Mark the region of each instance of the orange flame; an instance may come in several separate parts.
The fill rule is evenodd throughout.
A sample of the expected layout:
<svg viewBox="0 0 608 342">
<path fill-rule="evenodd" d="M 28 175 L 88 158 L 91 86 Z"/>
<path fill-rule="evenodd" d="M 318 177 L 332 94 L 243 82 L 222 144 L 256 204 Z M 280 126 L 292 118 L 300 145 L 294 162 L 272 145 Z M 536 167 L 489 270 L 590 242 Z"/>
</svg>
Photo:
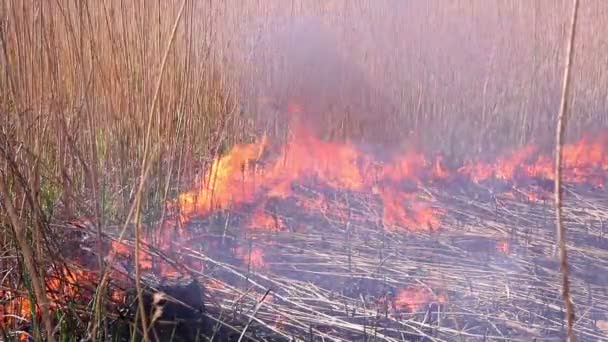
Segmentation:
<svg viewBox="0 0 608 342">
<path fill-rule="evenodd" d="M 434 165 L 433 174 L 434 178 L 444 180 L 450 177 L 451 175 L 450 171 L 444 166 L 444 163 L 443 158 L 440 154 L 436 159 Z"/>
<path fill-rule="evenodd" d="M 270 215 L 265 212 L 263 208 L 259 208 L 261 209 L 256 210 L 248 226 L 254 229 L 269 231 L 281 231 L 286 229 L 285 224 L 281 218 L 274 215 Z"/>
<path fill-rule="evenodd" d="M 267 267 L 267 265 L 264 259 L 265 255 L 264 251 L 258 247 L 254 247 L 250 249 L 246 248 L 239 247 L 236 251 L 236 255 L 242 259 L 245 264 L 249 266 L 253 269 L 263 269 Z"/>
<path fill-rule="evenodd" d="M 553 157 L 541 154 L 539 148 L 531 144 L 490 162 L 469 160 L 461 168 L 454 170 L 446 167 L 441 156 L 429 160 L 422 154 L 412 151 L 381 165 L 350 142 L 326 142 L 316 137 L 302 125 L 296 126 L 288 142 L 276 151 L 273 159 L 262 155 L 270 148 L 265 136 L 258 142 L 234 146 L 227 154 L 217 158 L 199 180 L 200 187 L 181 194 L 175 203 L 170 203 L 171 209 L 179 209 L 179 219 L 182 224 L 199 215 L 208 215 L 218 209 L 260 200 L 249 221 L 248 228 L 275 231 L 286 231 L 286 224 L 277 215 L 268 215 L 264 209 L 268 197 L 286 198 L 293 195 L 292 184 L 312 178 L 326 185 L 344 190 L 374 193 L 382 202 L 382 220 L 391 229 L 405 229 L 422 231 L 439 229 L 445 211 L 434 206 L 420 195 L 419 189 L 427 181 L 448 180 L 455 176 L 477 182 L 495 179 L 514 182 L 520 178 L 528 177 L 553 180 Z M 586 137 L 575 143 L 565 145 L 563 149 L 564 180 L 568 182 L 604 186 L 608 169 L 608 133 L 595 137 Z M 93 283 L 98 275 L 84 271 L 75 271 L 71 273 L 61 270 L 61 280 L 51 277 L 47 282 L 48 292 L 55 309 L 68 298 L 80 295 L 80 287 L 75 284 Z M 395 300 L 395 307 L 416 311 L 431 301 L 442 303 L 448 300 L 445 293 L 435 294 L 426 288 L 409 287 L 400 291 Z M 15 319 L 6 319 L 9 315 L 31 316 L 32 304 L 25 295 L 20 294 L 0 307 L 3 324 L 13 324 Z M 255 247 L 250 250 L 246 247 L 235 250 L 237 256 L 254 269 L 268 268 L 263 248 Z M 305 205 L 330 211 L 327 199 L 321 197 L 301 202 Z M 121 256 L 134 254 L 133 247 L 113 241 L 111 249 Z M 142 269 L 153 269 L 152 259 L 146 251 L 141 251 L 140 262 Z M 165 276 L 179 273 L 172 266 L 160 264 L 160 272 Z M 512 248 L 507 241 L 499 241 L 495 247 L 502 253 L 509 253 Z M 174 230 L 177 224 L 165 224 L 160 234 L 161 240 L 167 240 L 167 230 Z M 305 108 L 293 102 L 289 107 L 290 114 L 302 114 Z M 541 199 L 544 195 L 532 192 L 526 194 L 531 201 Z M 116 292 L 110 295 L 117 300 L 124 300 L 124 293 Z M 415 186 L 407 191 L 402 189 L 402 183 L 409 183 Z M 503 196 L 517 198 L 513 192 L 505 192 Z M 0 292 L 4 296 L 15 295 L 8 291 Z M 341 214 L 340 218 L 346 221 L 346 214 Z M 169 248 L 168 242 L 162 247 Z"/>
<path fill-rule="evenodd" d="M 83 270 L 63 268 L 57 273 L 49 275 L 46 282 L 47 291 L 47 295 L 50 300 L 50 310 L 60 309 L 63 305 L 84 295 L 87 288 L 92 289 L 97 278 L 97 274 Z M 7 302 L 0 306 L 0 326 L 4 327 L 19 324 L 21 320 L 16 317 L 19 317 L 28 321 L 32 319 L 32 310 L 34 309 L 30 299 L 25 293 L 19 294 L 15 294 L 10 291 L 0 291 L 0 295 Z M 40 307 L 36 304 L 35 311 L 35 318 L 39 321 L 41 313 Z"/>
<path fill-rule="evenodd" d="M 398 226 L 415 230 L 432 230 L 437 229 L 440 223 L 440 217 L 442 210 L 433 208 L 423 201 L 417 200 L 414 194 L 410 194 L 392 191 L 387 189 L 381 189 L 380 194 L 384 204 L 383 217 L 383 221 L 390 226 Z"/>
<path fill-rule="evenodd" d="M 322 141 L 314 136 L 303 126 L 297 126 L 291 139 L 282 148 L 273 160 L 264 161 L 264 167 L 254 168 L 249 166 L 261 164 L 260 157 L 267 144 L 265 138 L 259 143 L 236 146 L 226 155 L 216 160 L 204 176 L 202 183 L 207 185 L 180 195 L 178 201 L 181 209 L 182 221 L 186 222 L 195 215 L 208 215 L 216 208 L 255 200 L 256 196 L 265 197 L 271 196 L 285 198 L 292 194 L 291 184 L 300 180 L 313 178 L 332 187 L 353 191 L 371 191 L 377 181 L 397 183 L 405 179 L 410 179 L 418 183 L 427 174 L 442 179 L 448 177 L 448 171 L 444 168 L 441 160 L 430 164 L 421 153 L 410 152 L 392 162 L 382 166 L 375 179 L 368 174 L 374 159 L 362 153 L 354 144 Z M 384 217 L 389 223 L 404 226 L 414 226 L 416 230 L 429 225 L 437 226 L 439 222 L 430 206 L 426 206 L 421 200 L 413 201 L 408 210 L 414 213 L 405 213 L 401 199 L 401 194 L 383 192 L 381 197 L 386 200 Z M 250 227 L 274 230 L 283 230 L 282 224 L 259 209 L 252 218 Z"/>
<path fill-rule="evenodd" d="M 188 192 L 179 196 L 179 200 L 182 220 L 189 218 L 194 214 L 206 214 L 218 208 L 223 208 L 227 206 L 231 203 L 237 203 L 252 200 L 256 189 L 254 180 L 256 172 L 256 162 L 263 152 L 266 145 L 265 137 L 260 143 L 256 143 L 243 145 L 236 145 L 227 155 L 215 160 L 201 182 L 203 189 Z M 253 168 L 253 172 L 249 171 Z"/>
<path fill-rule="evenodd" d="M 260 157 L 267 146 L 266 136 L 257 143 L 236 146 L 227 154 L 214 162 L 201 181 L 202 187 L 180 195 L 178 200 L 181 210 L 182 222 L 186 222 L 196 215 L 207 215 L 215 209 L 266 198 L 270 196 L 285 198 L 292 195 L 292 184 L 307 178 L 313 178 L 332 187 L 353 191 L 366 191 L 379 194 L 383 202 L 383 219 L 387 224 L 419 230 L 433 229 L 440 225 L 442 210 L 433 208 L 428 201 L 416 198 L 413 194 L 399 190 L 399 184 L 406 179 L 416 186 L 430 180 L 446 180 L 456 175 L 464 176 L 474 182 L 481 182 L 492 178 L 508 181 L 514 181 L 522 177 L 533 177 L 551 180 L 553 176 L 553 158 L 540 154 L 536 145 L 528 145 L 492 162 L 468 161 L 458 170 L 450 170 L 444 164 L 442 156 L 438 156 L 432 161 L 427 160 L 424 155 L 411 151 L 381 166 L 374 162 L 374 158 L 360 151 L 354 144 L 321 141 L 302 125 L 296 125 L 292 136 L 276 155 L 274 159 L 261 161 Z M 608 171 L 607 136 L 594 139 L 588 138 L 564 147 L 565 180 L 573 182 L 587 182 L 602 186 L 605 178 L 597 176 L 597 170 Z M 251 227 L 272 230 L 282 230 L 282 225 L 258 209 L 251 221 Z M 302 107 L 292 102 L 289 110 L 294 113 L 301 113 Z M 537 200 L 544 196 L 530 192 L 529 200 Z M 374 166 L 377 172 L 371 172 Z"/>
<path fill-rule="evenodd" d="M 422 309 L 426 305 L 432 302 L 441 303 L 447 302 L 447 294 L 442 292 L 435 294 L 429 288 L 415 287 L 409 287 L 399 291 L 395 298 L 395 307 L 398 309 L 406 309 L 410 312 L 416 312 Z"/>
<path fill-rule="evenodd" d="M 513 180 L 518 177 L 532 177 L 554 180 L 554 167 L 553 156 L 539 154 L 539 149 L 532 144 L 521 148 L 493 163 L 476 162 L 470 161 L 459 169 L 459 173 L 477 182 L 483 181 L 493 177 L 505 180 Z M 585 137 L 572 144 L 565 144 L 563 148 L 563 157 L 564 181 L 574 183 L 586 183 L 598 186 L 605 186 L 605 175 L 608 170 L 608 134 L 604 133 L 593 137 Z"/>
</svg>

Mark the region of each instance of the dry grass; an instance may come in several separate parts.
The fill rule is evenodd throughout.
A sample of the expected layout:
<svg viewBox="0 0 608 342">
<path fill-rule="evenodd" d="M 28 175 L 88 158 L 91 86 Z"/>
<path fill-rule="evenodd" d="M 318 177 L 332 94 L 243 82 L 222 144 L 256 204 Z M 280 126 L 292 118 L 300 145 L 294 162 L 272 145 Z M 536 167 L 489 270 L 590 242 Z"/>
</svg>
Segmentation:
<svg viewBox="0 0 608 342">
<path fill-rule="evenodd" d="M 392 0 L 368 1 L 237 1 L 187 1 L 165 63 L 163 57 L 182 1 L 108 0 L 94 2 L 2 0 L 0 7 L 0 173 L 8 188 L 1 199 L 12 203 L 37 258 L 54 259 L 59 246 L 45 226 L 52 221 L 90 216 L 101 233 L 105 224 L 125 222 L 134 203 L 148 146 L 158 146 L 158 153 L 149 161 L 149 180 L 140 196 L 144 223 L 156 222 L 163 216 L 166 199 L 191 186 L 193 177 L 214 157 L 235 142 L 250 139 L 264 130 L 281 136 L 288 121 L 282 114 L 294 96 L 319 115 L 315 116 L 327 137 L 347 137 L 374 142 L 409 140 L 422 149 L 443 150 L 456 158 L 472 153 L 490 153 L 534 140 L 552 143 L 555 111 L 558 107 L 563 45 L 570 1 L 541 0 L 536 2 L 510 1 L 490 4 L 483 0 L 444 2 L 440 0 L 408 2 Z M 592 127 L 608 125 L 608 78 L 606 62 L 608 4 L 601 0 L 590 0 L 581 4 L 572 76 L 570 133 L 576 135 Z M 8 258 L 19 255 L 14 240 L 7 239 L 2 250 Z M 12 230 L 6 204 L 0 212 L 3 233 Z M 157 97 L 156 82 L 164 65 Z"/>
<path fill-rule="evenodd" d="M 173 264 L 180 264 L 180 274 L 197 279 L 206 286 L 207 295 L 224 315 L 211 310 L 207 313 L 241 335 L 248 326 L 260 341 L 269 336 L 271 341 L 319 341 L 323 340 L 346 341 L 489 341 L 566 340 L 566 316 L 562 306 L 559 259 L 554 257 L 555 241 L 553 202 L 527 201 L 530 188 L 508 195 L 495 193 L 490 181 L 482 185 L 432 184 L 423 189 L 432 206 L 447 210 L 439 232 L 406 231 L 405 227 L 379 223 L 380 227 L 369 222 L 380 222 L 381 205 L 376 196 L 364 193 L 338 191 L 328 195 L 326 186 L 295 184 L 293 197 L 280 200 L 272 210 L 290 226 L 306 222 L 305 228 L 277 232 L 242 230 L 232 226 L 227 235 L 228 244 L 250 250 L 243 260 L 226 258 L 226 251 L 211 247 L 208 241 L 223 239 L 213 227 L 251 214 L 236 210 L 229 216 L 220 214 L 194 220 L 186 227 L 196 238 L 186 241 L 172 240 L 167 252 L 151 248 L 150 253 L 161 255 Z M 564 188 L 568 196 L 563 205 L 564 220 L 568 222 L 572 293 L 572 299 L 580 313 L 573 328 L 580 341 L 602 340 L 607 337 L 602 325 L 608 315 L 605 271 L 608 267 L 605 232 L 607 202 L 605 193 L 569 185 Z M 263 263 L 252 264 L 252 249 L 263 250 Z M 117 227 L 108 227 L 107 240 L 117 239 Z M 200 271 L 193 261 L 205 262 L 205 271 Z M 175 259 L 186 256 L 191 262 L 181 263 Z M 56 226 L 58 230 L 71 231 L 74 227 Z M 302 210 L 293 211 L 294 204 Z M 320 197 L 328 202 L 319 204 Z M 130 237 L 129 245 L 136 244 Z"/>
</svg>

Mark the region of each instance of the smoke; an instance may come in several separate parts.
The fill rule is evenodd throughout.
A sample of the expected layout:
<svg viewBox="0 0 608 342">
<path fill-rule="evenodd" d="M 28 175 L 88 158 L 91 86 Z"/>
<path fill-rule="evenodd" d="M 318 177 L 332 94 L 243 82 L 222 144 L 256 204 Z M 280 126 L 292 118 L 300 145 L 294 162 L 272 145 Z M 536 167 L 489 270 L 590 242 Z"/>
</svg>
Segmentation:
<svg viewBox="0 0 608 342">
<path fill-rule="evenodd" d="M 253 83 L 248 85 L 258 90 L 258 111 L 262 113 L 273 113 L 263 117 L 266 125 L 277 121 L 282 125 L 297 123 L 324 139 L 341 140 L 378 145 L 384 145 L 398 141 L 400 133 L 389 124 L 397 109 L 388 97 L 376 88 L 366 76 L 361 66 L 349 60 L 340 47 L 340 42 L 336 37 L 333 30 L 314 17 L 307 17 L 293 21 L 277 22 L 268 29 L 262 32 L 252 54 L 250 68 L 255 71 L 255 77 L 251 77 Z"/>
</svg>

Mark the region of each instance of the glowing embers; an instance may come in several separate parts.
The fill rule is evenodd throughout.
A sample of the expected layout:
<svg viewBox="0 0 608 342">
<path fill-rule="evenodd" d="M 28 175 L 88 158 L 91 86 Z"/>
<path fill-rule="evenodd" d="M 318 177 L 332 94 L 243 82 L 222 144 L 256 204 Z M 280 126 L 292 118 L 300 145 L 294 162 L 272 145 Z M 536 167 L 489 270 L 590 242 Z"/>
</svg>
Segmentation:
<svg viewBox="0 0 608 342">
<path fill-rule="evenodd" d="M 378 304 L 380 310 L 390 309 L 393 313 L 398 314 L 405 313 L 414 314 L 427 311 L 427 308 L 432 305 L 440 305 L 448 303 L 448 295 L 444 290 L 434 289 L 428 286 L 422 284 L 420 285 L 411 285 L 400 289 L 393 295 L 389 296 L 385 295 L 379 298 L 376 303 Z"/>
<path fill-rule="evenodd" d="M 89 301 L 93 298 L 95 287 L 98 281 L 98 273 L 72 268 L 63 267 L 51 273 L 50 271 L 45 280 L 46 290 L 50 305 L 48 311 L 58 310 L 62 310 L 70 306 L 75 308 L 80 303 L 85 303 Z M 0 326 L 3 328 L 12 327 L 8 330 L 31 322 L 33 314 L 38 322 L 41 317 L 41 308 L 38 304 L 34 307 L 25 288 L 18 290 L 0 290 Z M 122 299 L 122 292 L 114 288 L 111 294 L 112 298 Z M 23 336 L 27 337 L 26 332 Z"/>
<path fill-rule="evenodd" d="M 506 239 L 502 239 L 496 242 L 496 249 L 499 253 L 507 255 L 511 253 L 512 249 L 511 243 Z"/>
</svg>

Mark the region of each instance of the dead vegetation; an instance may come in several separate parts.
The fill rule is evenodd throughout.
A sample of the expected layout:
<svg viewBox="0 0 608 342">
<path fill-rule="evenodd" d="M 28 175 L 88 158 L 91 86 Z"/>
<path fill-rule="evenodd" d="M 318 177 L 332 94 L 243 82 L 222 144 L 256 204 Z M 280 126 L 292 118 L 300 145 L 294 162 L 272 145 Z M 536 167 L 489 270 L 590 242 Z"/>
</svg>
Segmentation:
<svg viewBox="0 0 608 342">
<path fill-rule="evenodd" d="M 249 230 L 238 224 L 251 214 L 247 207 L 193 219 L 185 228 L 188 234 L 175 235 L 167 247 L 145 249 L 157 258 L 157 268 L 163 264 L 179 265 L 176 277 L 194 277 L 204 286 L 208 302 L 206 315 L 220 320 L 227 330 L 241 331 L 248 325 L 251 340 L 275 340 L 398 341 L 504 340 L 563 339 L 567 328 L 562 303 L 559 260 L 555 258 L 554 215 L 552 201 L 529 201 L 526 189 L 521 192 L 495 194 L 493 182 L 477 185 L 456 182 L 431 184 L 423 190 L 432 206 L 446 210 L 441 226 L 432 231 L 413 232 L 407 228 L 383 224 L 381 202 L 376 196 L 362 193 L 335 192 L 320 186 L 294 185 L 294 195 L 265 208 L 286 224 L 286 230 L 275 232 Z M 602 324 L 608 317 L 605 283 L 606 263 L 606 196 L 595 189 L 565 186 L 564 219 L 569 229 L 572 299 L 581 315 L 574 326 L 574 333 L 583 341 L 607 338 Z M 58 231 L 83 230 L 64 225 L 55 227 Z M 118 239 L 118 233 L 109 233 L 104 239 Z M 126 238 L 128 245 L 135 245 L 133 238 Z M 87 227 L 87 234 L 94 235 L 96 231 Z"/>
<path fill-rule="evenodd" d="M 42 290 L 43 278 L 66 263 L 62 232 L 54 228 L 58 222 L 86 217 L 92 219 L 96 264 L 105 264 L 101 240 L 115 226 L 147 236 L 138 226 L 153 230 L 171 214 L 164 204 L 192 186 L 198 174 L 236 142 L 249 141 L 263 132 L 284 137 L 288 120 L 279 115 L 295 96 L 318 112 L 324 136 L 365 141 L 388 131 L 424 150 L 442 150 L 457 160 L 475 153 L 489 154 L 551 136 L 562 68 L 562 51 L 571 1 L 508 2 L 490 7 L 483 1 L 458 1 L 447 7 L 442 1 L 399 2 L 285 1 L 103 1 L 97 2 L 2 0 L 0 7 L 0 132 L 1 224 L 0 293 L 5 304 L 17 294 L 43 306 L 56 298 Z M 499 339 L 510 328 L 527 337 L 541 330 L 526 317 L 535 317 L 549 334 L 558 332 L 561 320 L 552 316 L 562 306 L 552 298 L 557 282 L 550 267 L 545 276 L 513 275 L 515 284 L 486 278 L 497 266 L 476 263 L 474 259 L 445 255 L 426 237 L 409 238 L 373 233 L 364 237 L 365 225 L 346 230 L 352 239 L 345 243 L 343 226 L 325 232 L 331 248 L 350 250 L 347 256 L 327 255 L 327 244 L 315 245 L 314 235 L 335 224 L 330 221 L 315 225 L 308 234 L 280 242 L 289 253 L 306 250 L 312 261 L 305 269 L 319 263 L 333 263 L 329 278 L 368 279 L 384 284 L 427 284 L 427 277 L 449 279 L 453 294 L 473 293 L 472 308 L 450 293 L 447 310 L 437 304 L 405 319 L 368 306 L 367 299 L 334 293 L 322 286 L 294 280 L 278 272 L 265 275 L 234 267 L 193 248 L 183 253 L 252 283 L 255 294 L 226 282 L 219 305 L 223 313 L 246 307 L 247 333 L 263 326 L 279 335 L 347 338 L 348 334 L 390 339 L 391 330 L 400 329 L 432 339 L 490 336 Z M 580 26 L 575 46 L 574 62 L 570 132 L 573 136 L 592 128 L 606 126 L 607 79 L 603 69 L 607 4 L 600 0 L 584 2 L 580 9 Z M 42 325 L 34 324 L 29 331 L 37 338 L 72 335 L 74 326 L 94 339 L 108 335 L 109 320 L 101 303 L 107 298 L 97 295 L 95 303 L 71 303 L 50 317 L 42 310 Z M 575 274 L 592 263 L 603 271 L 603 249 L 573 248 L 573 296 L 580 305 L 576 331 L 590 338 L 597 338 L 604 323 L 601 290 Z M 567 218 L 577 223 L 573 235 L 586 233 L 603 242 L 603 199 L 573 191 L 581 207 L 566 207 Z M 468 227 L 484 238 L 518 228 L 511 222 L 495 222 L 473 209 L 490 205 L 459 199 L 467 205 L 463 215 L 478 223 Z M 274 34 L 298 25 L 304 29 L 296 50 L 305 55 L 319 35 L 329 36 L 308 59 L 296 61 L 293 53 Z M 541 229 L 524 237 L 527 242 L 545 253 L 553 236 Z M 412 255 L 402 254 L 404 250 L 434 255 L 449 267 L 430 266 Z M 368 113 L 382 113 L 382 122 L 367 133 L 360 131 L 374 121 Z M 278 304 L 255 306 L 267 289 Z M 474 276 L 463 271 L 477 269 L 481 285 L 474 287 L 465 280 Z M 378 266 L 386 273 L 385 262 L 391 262 L 392 278 L 378 278 Z M 543 281 L 549 294 L 533 296 L 525 291 L 539 290 L 538 281 Z M 491 316 L 489 308 L 507 305 L 502 317 Z M 461 219 L 445 223 L 448 232 L 458 229 Z M 531 268 L 529 260 L 519 256 L 512 263 Z M 278 328 L 273 321 L 279 315 L 290 319 Z M 2 330 L 8 341 L 18 324 Z M 310 23 L 321 23 L 323 30 L 310 30 Z M 196 275 L 209 283 L 208 272 Z M 445 205 L 460 203 L 455 195 Z M 496 293 L 509 300 L 496 303 Z M 530 301 L 550 311 L 537 311 Z M 461 325 L 470 317 L 476 326 Z M 419 265 L 416 276 L 405 276 Z M 451 241 L 443 247 L 458 250 Z M 328 72 L 337 75 L 325 83 Z M 323 325 L 333 321 L 335 331 Z M 361 247 L 368 240 L 375 248 Z M 521 225 L 532 224 L 523 216 Z M 376 214 L 360 209 L 370 218 Z M 378 247 L 385 259 L 378 260 Z M 480 331 L 489 324 L 493 331 Z M 79 317 L 89 317 L 89 326 Z"/>
</svg>

